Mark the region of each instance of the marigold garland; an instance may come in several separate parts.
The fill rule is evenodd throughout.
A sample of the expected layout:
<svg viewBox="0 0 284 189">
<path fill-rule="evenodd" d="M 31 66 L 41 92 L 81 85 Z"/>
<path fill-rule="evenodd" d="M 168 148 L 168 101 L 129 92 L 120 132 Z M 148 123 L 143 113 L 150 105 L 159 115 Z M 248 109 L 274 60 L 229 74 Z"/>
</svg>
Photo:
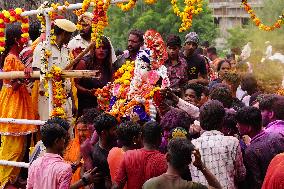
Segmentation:
<svg viewBox="0 0 284 189">
<path fill-rule="evenodd" d="M 91 40 L 96 42 L 96 48 L 99 48 L 101 44 L 102 40 L 102 37 L 104 29 L 108 24 L 108 21 L 107 12 L 110 5 L 111 0 L 105 0 L 105 3 L 104 0 L 93 0 L 94 4 L 95 2 L 95 7 L 93 11 L 94 19 L 93 17 L 92 29 Z"/>
<path fill-rule="evenodd" d="M 185 6 L 184 10 L 185 11 L 181 12 L 177 4 L 177 0 L 171 0 L 172 7 L 174 11 L 175 14 L 181 18 L 182 22 L 179 32 L 183 32 L 189 29 L 192 25 L 192 23 L 193 15 L 197 15 L 203 11 L 202 6 L 203 6 L 202 1 L 203 0 L 184 0 Z"/>
<path fill-rule="evenodd" d="M 21 24 L 21 32 L 22 30 L 21 38 L 21 42 L 23 43 L 27 43 L 29 39 L 29 21 L 28 16 L 21 16 L 21 14 L 24 10 L 25 9 L 17 8 L 15 9 L 10 9 L 9 11 L 5 10 L 4 9 L 1 13 L 0 11 L 0 53 L 5 51 L 5 44 L 6 46 L 5 40 L 6 42 L 5 33 L 5 24 L 9 24 L 17 22 L 20 22 Z"/>
<path fill-rule="evenodd" d="M 115 4 L 123 11 L 128 11 L 133 8 L 135 7 L 137 0 L 130 0 L 127 4 L 119 3 Z"/>
<path fill-rule="evenodd" d="M 154 4 L 158 1 L 156 0 L 145 0 L 143 1 L 147 4 Z"/>
<path fill-rule="evenodd" d="M 280 15 L 278 20 L 277 18 L 277 20 L 274 24 L 270 26 L 263 24 L 263 22 L 256 16 L 255 12 L 248 3 L 247 0 L 242 0 L 242 5 L 243 3 L 244 8 L 250 16 L 252 20 L 255 24 L 260 30 L 268 31 L 272 31 L 276 29 L 282 27 L 280 26 L 284 24 L 284 12 L 281 16 Z"/>
</svg>

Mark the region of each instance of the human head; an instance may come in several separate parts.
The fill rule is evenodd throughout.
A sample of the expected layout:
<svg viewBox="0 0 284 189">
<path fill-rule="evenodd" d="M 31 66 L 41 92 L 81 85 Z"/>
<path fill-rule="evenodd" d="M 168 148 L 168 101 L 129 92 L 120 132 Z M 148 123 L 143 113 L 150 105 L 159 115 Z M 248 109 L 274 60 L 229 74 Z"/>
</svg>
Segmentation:
<svg viewBox="0 0 284 189">
<path fill-rule="evenodd" d="M 34 41 L 39 37 L 40 37 L 41 32 L 40 31 L 40 23 L 38 22 L 33 22 L 30 24 L 29 31 L 30 38 L 33 42 Z"/>
<path fill-rule="evenodd" d="M 229 87 L 217 87 L 219 88 L 215 88 L 210 94 L 210 99 L 213 100 L 217 100 L 222 103 L 225 108 L 231 108 L 231 107 L 233 100 L 231 91 L 227 88 Z"/>
<path fill-rule="evenodd" d="M 185 56 L 189 56 L 193 54 L 197 48 L 199 43 L 199 38 L 197 34 L 198 33 L 192 32 L 191 32 L 185 36 L 185 40 L 184 51 Z"/>
<path fill-rule="evenodd" d="M 209 88 L 205 86 L 202 86 L 202 90 L 201 97 L 199 102 L 198 107 L 200 107 L 205 103 L 208 101 L 209 95 Z"/>
<path fill-rule="evenodd" d="M 103 112 L 101 112 L 95 108 L 90 109 L 86 110 L 84 114 L 78 119 L 76 125 L 78 133 L 79 141 L 81 145 L 86 139 L 90 138 L 92 134 L 94 131 L 94 120 Z"/>
<path fill-rule="evenodd" d="M 241 136 L 246 135 L 252 137 L 256 134 L 259 133 L 262 127 L 262 118 L 260 110 L 258 108 L 247 106 L 248 107 L 244 107 L 237 112 L 236 118 L 239 131 Z"/>
<path fill-rule="evenodd" d="M 171 34 L 167 38 L 167 42 L 166 40 L 167 47 L 168 57 L 172 60 L 177 60 L 178 58 L 179 53 L 181 46 L 181 40 L 179 36 Z"/>
<path fill-rule="evenodd" d="M 220 79 L 223 79 L 223 76 L 230 71 L 231 67 L 230 63 L 224 60 L 220 61 L 217 65 L 217 69 L 218 75 Z"/>
<path fill-rule="evenodd" d="M 115 117 L 109 114 L 105 113 L 104 113 L 100 115 L 94 120 L 94 125 L 97 133 L 98 133 L 100 140 L 102 140 L 108 143 L 108 144 L 112 144 L 113 141 L 116 140 L 117 137 L 116 132 L 118 122 L 117 121 Z"/>
<path fill-rule="evenodd" d="M 209 47 L 210 46 L 209 41 L 205 41 L 201 43 L 201 46 L 203 50 L 204 55 L 207 55 L 207 50 Z"/>
<path fill-rule="evenodd" d="M 263 96 L 259 101 L 259 108 L 261 111 L 262 119 L 262 123 L 265 128 L 270 122 L 271 122 L 275 120 L 273 113 L 273 106 L 275 102 L 278 98 L 279 96 L 273 94 L 269 94 L 267 95 L 263 95 Z"/>
<path fill-rule="evenodd" d="M 171 108 L 162 118 L 160 124 L 162 127 L 164 131 L 164 135 L 166 138 L 167 139 L 169 137 L 170 131 L 171 130 L 177 127 L 181 127 L 186 129 L 187 131 L 193 121 L 191 117 L 188 114 L 188 113 L 180 109 L 175 108 Z"/>
<path fill-rule="evenodd" d="M 141 146 L 141 139 L 142 127 L 137 123 L 130 121 L 126 121 L 128 122 L 124 122 L 119 125 L 117 131 L 118 140 L 120 144 L 131 149 L 140 148 Z"/>
<path fill-rule="evenodd" d="M 187 101 L 187 102 L 191 103 L 196 106 L 198 106 L 199 102 L 201 99 L 201 98 L 203 87 L 202 85 L 195 83 L 191 84 L 189 84 L 185 85 L 183 91 L 184 91 L 182 96 L 183 100 Z"/>
<path fill-rule="evenodd" d="M 235 56 L 235 54 L 227 54 L 226 57 L 226 61 L 230 63 L 232 68 L 235 68 L 237 63 Z"/>
<path fill-rule="evenodd" d="M 134 29 L 129 32 L 128 43 L 128 50 L 130 54 L 137 54 L 142 46 L 143 46 L 144 42 L 143 36 L 144 34 L 142 31 Z"/>
<path fill-rule="evenodd" d="M 223 76 L 223 81 L 221 82 L 229 86 L 231 91 L 234 96 L 236 95 L 237 88 L 239 87 L 240 83 L 240 77 L 237 73 L 231 72 L 227 72 L 229 73 L 225 73 Z"/>
<path fill-rule="evenodd" d="M 191 156 L 194 149 L 194 147 L 190 141 L 186 139 L 182 138 L 176 138 L 178 139 L 173 139 L 169 142 L 168 147 L 168 152 L 166 156 L 167 158 L 168 163 L 181 174 L 184 170 L 184 169 L 188 167 L 188 166 L 191 162 L 192 161 Z"/>
<path fill-rule="evenodd" d="M 151 121 L 144 124 L 142 130 L 142 135 L 144 146 L 146 145 L 144 144 L 154 147 L 158 148 L 160 146 L 162 137 L 162 128 L 158 123 L 154 121 Z"/>
<path fill-rule="evenodd" d="M 82 31 L 81 29 L 80 34 L 81 35 L 83 39 L 87 39 L 87 40 L 91 38 L 92 28 L 91 28 L 93 16 L 93 14 L 89 12 L 85 12 L 83 15 L 79 16 L 78 21 L 78 25 L 79 23 L 82 27 Z"/>
<path fill-rule="evenodd" d="M 0 55 L 0 67 L 1 69 L 4 65 L 4 62 L 5 58 L 10 50 L 11 50 L 14 45 L 18 48 L 19 54 L 22 49 L 23 49 L 24 43 L 21 42 L 21 37 L 22 31 L 21 33 L 21 28 L 20 24 L 16 23 L 17 24 L 8 24 L 6 25 L 6 29 L 5 34 L 6 32 L 5 51 L 1 54 Z"/>
<path fill-rule="evenodd" d="M 76 32 L 76 25 L 72 22 L 70 20 L 64 19 L 56 19 L 54 22 L 54 34 L 56 37 L 56 39 L 58 42 L 59 40 L 61 44 L 68 44 L 72 36 L 72 34 L 75 30 Z"/>
<path fill-rule="evenodd" d="M 216 100 L 211 100 L 206 103 L 200 108 L 200 118 L 199 116 L 200 121 L 200 125 L 202 128 L 202 129 L 210 131 L 211 130 L 220 130 L 222 126 L 224 120 L 225 114 L 225 110 L 221 102 L 220 102 Z"/>
<path fill-rule="evenodd" d="M 236 113 L 235 111 L 231 109 L 227 109 L 226 112 L 224 119 L 222 130 L 222 133 L 226 136 L 235 136 L 233 135 L 238 134 L 238 131 L 236 117 Z"/>
<path fill-rule="evenodd" d="M 245 91 L 247 91 L 248 94 L 251 95 L 256 92 L 257 92 L 258 86 L 257 81 L 254 75 L 250 74 L 245 74 L 241 80 L 241 89 Z"/>
<path fill-rule="evenodd" d="M 218 57 L 217 54 L 217 49 L 214 47 L 209 47 L 207 50 L 207 57 L 212 61 L 213 61 Z"/>
<path fill-rule="evenodd" d="M 60 125 L 58 121 L 59 120 L 48 120 L 41 128 L 40 130 L 41 132 L 42 141 L 47 150 L 52 152 L 55 153 L 62 155 L 64 150 L 66 147 L 69 139 L 68 134 L 68 129 L 65 128 L 64 125 Z"/>
</svg>

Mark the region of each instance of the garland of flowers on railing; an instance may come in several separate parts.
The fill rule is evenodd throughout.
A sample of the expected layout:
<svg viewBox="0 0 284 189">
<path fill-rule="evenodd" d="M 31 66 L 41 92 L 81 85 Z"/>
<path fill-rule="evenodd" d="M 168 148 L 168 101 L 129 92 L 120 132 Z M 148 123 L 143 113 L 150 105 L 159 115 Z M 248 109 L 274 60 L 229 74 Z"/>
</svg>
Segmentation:
<svg viewBox="0 0 284 189">
<path fill-rule="evenodd" d="M 248 3 L 248 1 L 246 0 L 242 0 L 242 5 L 243 3 L 244 8 L 250 16 L 255 25 L 261 30 L 268 31 L 272 31 L 276 29 L 282 27 L 280 26 L 284 24 L 284 13 L 280 16 L 279 17 L 274 24 L 270 26 L 263 24 L 263 23 L 260 18 L 256 16 L 255 12 Z"/>
<path fill-rule="evenodd" d="M 6 43 L 5 44 L 6 39 L 5 34 L 5 24 L 11 24 L 16 22 L 20 22 L 21 24 L 21 32 L 22 30 L 21 38 L 21 42 L 23 43 L 27 43 L 29 39 L 29 21 L 28 16 L 26 16 L 22 17 L 21 14 L 24 10 L 25 9 L 17 8 L 15 9 L 10 9 L 9 11 L 5 10 L 4 9 L 1 13 L 0 11 L 0 53 L 5 51 L 5 47 Z"/>
</svg>

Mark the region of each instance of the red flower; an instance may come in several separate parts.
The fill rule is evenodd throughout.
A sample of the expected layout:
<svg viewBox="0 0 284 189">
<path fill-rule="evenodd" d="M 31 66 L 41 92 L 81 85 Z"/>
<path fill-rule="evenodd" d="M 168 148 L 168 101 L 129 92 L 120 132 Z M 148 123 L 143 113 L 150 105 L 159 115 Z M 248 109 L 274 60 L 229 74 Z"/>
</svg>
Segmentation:
<svg viewBox="0 0 284 189">
<path fill-rule="evenodd" d="M 5 35 L 5 33 L 4 32 L 0 32 L 0 37 L 4 37 Z"/>
</svg>

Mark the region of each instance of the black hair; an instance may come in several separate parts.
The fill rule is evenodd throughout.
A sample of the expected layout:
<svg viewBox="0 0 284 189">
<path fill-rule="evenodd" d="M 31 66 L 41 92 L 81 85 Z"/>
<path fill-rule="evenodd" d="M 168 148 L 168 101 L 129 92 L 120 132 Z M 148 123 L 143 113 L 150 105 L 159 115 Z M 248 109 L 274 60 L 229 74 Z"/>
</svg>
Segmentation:
<svg viewBox="0 0 284 189">
<path fill-rule="evenodd" d="M 170 34 L 167 38 L 166 42 L 167 46 L 179 46 L 180 48 L 181 44 L 181 38 L 179 36 L 172 34 Z"/>
<path fill-rule="evenodd" d="M 45 147 L 48 148 L 53 146 L 56 139 L 58 139 L 65 138 L 68 134 L 67 130 L 61 125 L 57 123 L 50 121 L 48 121 L 41 127 L 40 132 L 41 130 L 41 135 L 42 141 Z"/>
<path fill-rule="evenodd" d="M 231 108 L 233 101 L 232 93 L 231 92 L 228 88 L 229 87 L 217 87 L 219 88 L 215 88 L 210 94 L 210 99 L 215 100 L 217 100 L 222 103 L 225 108 Z"/>
<path fill-rule="evenodd" d="M 197 54 L 202 55 L 204 54 L 203 49 L 200 47 L 198 47 L 195 51 Z"/>
<path fill-rule="evenodd" d="M 148 144 L 153 145 L 158 145 L 156 144 L 158 140 L 161 140 L 162 134 L 162 127 L 157 122 L 153 121 L 149 121 L 143 125 L 142 133 L 143 141 Z"/>
<path fill-rule="evenodd" d="M 143 39 L 144 32 L 140 30 L 134 29 L 130 31 L 129 34 L 129 35 L 133 35 L 137 36 L 140 42 L 143 43 L 144 41 L 144 37 Z"/>
<path fill-rule="evenodd" d="M 190 125 L 193 121 L 193 120 L 188 113 L 183 110 L 175 108 L 171 108 L 162 118 L 160 123 L 162 127 L 162 128 L 170 130 L 176 127 L 181 127 L 187 129 L 188 129 Z"/>
<path fill-rule="evenodd" d="M 115 127 L 118 123 L 118 122 L 115 117 L 109 114 L 105 113 L 104 113 L 100 115 L 94 120 L 94 125 L 96 130 L 98 134 L 102 134 L 100 133 L 104 130 L 108 130 L 113 127 Z"/>
<path fill-rule="evenodd" d="M 237 122 L 236 117 L 236 112 L 234 111 L 228 110 L 224 111 L 226 112 L 225 115 L 223 124 L 223 128 L 227 128 L 229 131 L 229 133 L 225 133 L 223 134 L 228 134 L 229 136 L 233 136 L 234 134 L 238 134 Z"/>
<path fill-rule="evenodd" d="M 263 95 L 261 99 L 259 99 L 259 109 L 262 111 L 266 110 L 271 111 L 272 111 L 272 108 L 275 101 L 277 100 L 278 96 L 274 94 L 266 94 L 268 95 Z"/>
<path fill-rule="evenodd" d="M 241 79 L 239 75 L 238 74 L 233 72 L 231 72 L 224 74 L 223 79 L 223 80 L 228 82 L 233 85 L 234 89 L 237 89 L 240 84 Z"/>
<path fill-rule="evenodd" d="M 272 110 L 274 113 L 274 117 L 275 115 L 276 120 L 284 120 L 284 97 L 280 96 L 279 96 L 275 102 L 273 103 Z"/>
<path fill-rule="evenodd" d="M 225 110 L 221 102 L 220 102 L 216 100 L 212 100 L 207 102 L 200 108 L 200 126 L 205 130 L 220 130 L 220 129 L 222 126 L 224 120 L 225 114 Z"/>
<path fill-rule="evenodd" d="M 168 145 L 168 155 L 169 153 L 168 161 L 174 168 L 178 170 L 182 170 L 191 163 L 192 160 L 191 156 L 194 149 L 194 147 L 192 143 L 188 140 L 184 138 L 171 139 Z"/>
<path fill-rule="evenodd" d="M 34 41 L 39 37 L 41 33 L 40 30 L 40 23 L 38 22 L 33 22 L 30 24 L 29 31 L 29 35 L 31 40 Z"/>
<path fill-rule="evenodd" d="M 103 66 L 105 69 L 103 70 L 107 73 L 104 74 L 107 74 L 109 82 L 111 80 L 112 76 L 112 48 L 110 42 L 108 38 L 104 36 L 102 36 L 102 43 L 100 44 L 104 45 L 104 48 L 106 48 L 108 52 L 107 57 L 106 55 L 106 60 L 104 60 Z M 96 60 L 95 51 L 93 57 L 93 62 L 96 63 Z"/>
<path fill-rule="evenodd" d="M 78 117 L 77 123 L 89 124 L 93 124 L 95 119 L 104 112 L 101 112 L 103 111 L 96 109 L 98 108 L 93 108 L 89 109 L 88 108 L 85 112 L 84 110 L 84 114 L 79 118 Z"/>
<path fill-rule="evenodd" d="M 133 139 L 134 137 L 138 137 L 142 130 L 141 126 L 137 123 L 130 121 L 125 122 L 121 123 L 118 127 L 117 133 L 119 142 L 124 146 L 130 147 L 133 143 Z"/>
<path fill-rule="evenodd" d="M 118 49 L 115 51 L 115 54 L 117 57 L 123 54 L 124 54 L 123 51 L 124 50 Z"/>
<path fill-rule="evenodd" d="M 50 119 L 48 119 L 46 123 L 49 124 L 57 124 L 64 128 L 67 132 L 68 131 L 70 127 L 70 124 L 66 121 L 68 120 L 58 117 L 54 117 Z"/>
<path fill-rule="evenodd" d="M 201 43 L 201 46 L 208 48 L 210 46 L 209 41 L 205 41 Z"/>
<path fill-rule="evenodd" d="M 54 35 L 57 35 L 55 36 L 60 35 L 65 32 L 67 32 L 56 25 L 55 24 L 53 28 L 54 30 Z"/>
<path fill-rule="evenodd" d="M 257 93 L 252 94 L 249 101 L 249 106 L 253 106 L 256 102 L 259 102 L 259 96 L 260 98 L 264 95 L 260 92 L 255 92 Z"/>
<path fill-rule="evenodd" d="M 191 84 L 187 84 L 183 87 L 184 93 L 187 89 L 191 89 L 194 90 L 196 95 L 198 99 L 200 99 L 203 91 L 204 89 L 203 85 L 197 83 L 193 83 Z"/>
<path fill-rule="evenodd" d="M 225 60 L 221 60 L 219 63 L 218 61 L 217 68 L 218 73 L 220 71 L 222 66 L 224 63 L 228 63 L 230 66 L 231 68 L 231 66 L 230 62 L 229 62 Z"/>
<path fill-rule="evenodd" d="M 0 52 L 0 68 L 3 68 L 5 59 L 12 47 L 16 42 L 18 40 L 21 38 L 21 33 L 22 35 L 21 29 L 21 25 L 18 23 L 14 23 L 16 24 L 7 24 L 6 27 L 5 34 L 6 32 L 5 51 L 1 54 Z"/>
<path fill-rule="evenodd" d="M 241 81 L 241 86 L 243 90 L 248 91 L 256 91 L 258 87 L 257 81 L 254 75 L 250 74 L 245 74 L 247 75 L 244 75 Z"/>
<path fill-rule="evenodd" d="M 217 49 L 214 47 L 210 47 L 207 49 L 207 53 L 211 53 L 215 55 L 217 55 Z"/>
<path fill-rule="evenodd" d="M 204 96 L 209 96 L 209 88 L 207 86 L 203 86 L 202 90 L 202 94 L 206 95 Z"/>
<path fill-rule="evenodd" d="M 259 130 L 262 128 L 262 120 L 261 111 L 259 109 L 255 107 L 247 106 L 248 107 L 244 107 L 239 110 L 236 115 L 236 119 L 238 123 L 245 124 L 251 126 L 253 129 L 258 131 Z"/>
</svg>

